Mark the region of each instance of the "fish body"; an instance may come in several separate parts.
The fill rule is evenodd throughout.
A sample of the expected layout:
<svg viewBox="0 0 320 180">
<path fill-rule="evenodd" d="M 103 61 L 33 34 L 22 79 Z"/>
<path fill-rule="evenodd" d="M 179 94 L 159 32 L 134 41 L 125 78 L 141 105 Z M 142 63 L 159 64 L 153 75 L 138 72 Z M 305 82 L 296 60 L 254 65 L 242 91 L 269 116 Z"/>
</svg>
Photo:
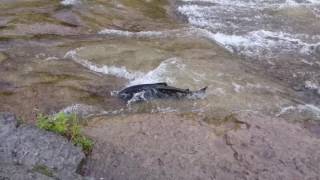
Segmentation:
<svg viewBox="0 0 320 180">
<path fill-rule="evenodd" d="M 191 91 L 188 89 L 183 89 L 170 86 L 169 87 L 167 83 L 156 83 L 152 84 L 143 84 L 131 86 L 126 88 L 122 90 L 118 93 L 118 97 L 126 101 L 146 101 L 154 99 L 163 99 L 172 98 L 179 99 L 187 97 L 191 97 L 195 96 L 196 97 L 205 94 L 207 87 L 201 89 L 197 91 Z"/>
</svg>

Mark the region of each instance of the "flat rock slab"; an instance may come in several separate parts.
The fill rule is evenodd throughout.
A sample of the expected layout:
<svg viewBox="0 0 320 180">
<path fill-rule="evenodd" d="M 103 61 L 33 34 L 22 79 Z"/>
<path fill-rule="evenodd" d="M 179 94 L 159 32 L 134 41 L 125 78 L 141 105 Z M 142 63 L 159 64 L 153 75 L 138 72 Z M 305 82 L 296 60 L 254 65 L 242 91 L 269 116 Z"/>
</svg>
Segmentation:
<svg viewBox="0 0 320 180">
<path fill-rule="evenodd" d="M 308 131 L 298 124 L 291 124 L 283 120 L 250 113 L 236 115 L 233 121 L 216 125 L 206 123 L 196 116 L 191 117 L 174 114 L 140 114 L 127 116 L 109 117 L 99 117 L 88 126 L 85 132 L 96 140 L 95 147 L 84 168 L 85 174 L 96 178 L 100 178 L 117 180 L 170 179 L 174 180 L 185 179 L 193 180 L 198 179 L 267 179 L 286 179 L 290 180 L 315 179 L 320 178 L 320 140 L 316 138 Z"/>
<path fill-rule="evenodd" d="M 7 173 L 14 172 L 13 170 L 9 168 L 8 164 L 13 164 L 12 169 L 19 169 L 19 166 L 13 166 L 16 165 L 22 165 L 19 171 L 24 172 L 24 169 L 33 169 L 37 167 L 44 167 L 57 172 L 55 176 L 61 177 L 61 179 L 77 178 L 76 171 L 78 170 L 80 163 L 86 158 L 80 148 L 74 146 L 64 138 L 56 134 L 42 130 L 30 125 L 19 125 L 17 120 L 14 115 L 7 113 L 0 113 L 0 179 L 7 176 Z"/>
</svg>

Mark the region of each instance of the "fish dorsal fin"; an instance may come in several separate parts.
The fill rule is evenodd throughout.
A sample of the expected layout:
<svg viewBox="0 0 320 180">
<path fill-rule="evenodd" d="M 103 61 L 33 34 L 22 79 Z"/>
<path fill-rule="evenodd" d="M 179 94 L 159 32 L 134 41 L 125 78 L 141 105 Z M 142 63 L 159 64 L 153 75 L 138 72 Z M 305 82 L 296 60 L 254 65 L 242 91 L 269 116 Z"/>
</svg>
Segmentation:
<svg viewBox="0 0 320 180">
<path fill-rule="evenodd" d="M 156 83 L 154 84 L 159 85 L 167 86 L 169 85 L 165 82 L 159 82 L 161 83 Z"/>
<path fill-rule="evenodd" d="M 199 90 L 201 92 L 206 92 L 206 91 L 208 87 L 207 86 Z"/>
</svg>

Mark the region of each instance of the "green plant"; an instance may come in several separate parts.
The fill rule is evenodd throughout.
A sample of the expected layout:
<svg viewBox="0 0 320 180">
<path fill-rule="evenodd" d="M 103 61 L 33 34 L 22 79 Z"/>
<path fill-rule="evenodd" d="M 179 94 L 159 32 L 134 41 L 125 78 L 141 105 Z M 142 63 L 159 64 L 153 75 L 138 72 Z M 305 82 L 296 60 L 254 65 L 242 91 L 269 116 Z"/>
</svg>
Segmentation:
<svg viewBox="0 0 320 180">
<path fill-rule="evenodd" d="M 44 165 L 38 165 L 34 166 L 32 170 L 35 172 L 37 172 L 44 175 L 48 177 L 54 177 L 54 174 L 51 169 L 50 169 Z"/>
<path fill-rule="evenodd" d="M 69 139 L 73 144 L 81 147 L 85 153 L 89 153 L 92 149 L 93 145 L 93 141 L 83 135 L 82 136 L 81 126 L 79 121 L 75 114 L 67 114 L 62 112 L 52 116 L 46 116 L 42 114 L 38 115 L 37 120 L 37 126 L 38 128 L 57 133 Z"/>
<path fill-rule="evenodd" d="M 20 117 L 16 117 L 17 123 L 16 124 L 16 128 L 17 128 L 22 125 L 24 124 L 24 122 L 22 118 Z"/>
<path fill-rule="evenodd" d="M 92 140 L 84 136 L 80 135 L 81 136 L 76 136 L 73 140 L 74 144 L 82 147 L 83 151 L 86 152 L 91 152 L 93 145 L 94 145 Z"/>
</svg>

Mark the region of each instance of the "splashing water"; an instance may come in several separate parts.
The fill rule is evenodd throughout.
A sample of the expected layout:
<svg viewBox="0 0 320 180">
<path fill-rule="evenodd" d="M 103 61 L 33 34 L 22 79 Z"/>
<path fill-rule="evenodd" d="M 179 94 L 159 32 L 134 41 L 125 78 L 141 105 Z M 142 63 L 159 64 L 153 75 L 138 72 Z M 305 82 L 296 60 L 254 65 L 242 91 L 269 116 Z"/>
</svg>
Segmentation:
<svg viewBox="0 0 320 180">
<path fill-rule="evenodd" d="M 74 5 L 78 3 L 80 3 L 80 1 L 78 0 L 65 0 L 61 1 L 61 4 L 66 6 L 69 5 Z"/>
<path fill-rule="evenodd" d="M 236 54 L 253 64 L 259 66 L 261 71 L 266 73 L 278 79 L 284 79 L 285 83 L 295 89 L 314 92 L 311 99 L 309 93 L 305 93 L 306 104 L 315 104 L 315 107 L 320 106 L 319 86 L 320 68 L 319 54 L 320 44 L 320 23 L 319 19 L 320 5 L 320 1 L 316 0 L 215 0 L 180 0 L 177 10 L 181 15 L 185 16 L 189 23 L 194 27 L 201 28 L 200 32 L 207 38 L 212 40 L 232 53 Z M 235 92 L 239 91 L 239 87 L 235 86 Z M 304 87 L 302 89 L 296 87 Z"/>
</svg>

